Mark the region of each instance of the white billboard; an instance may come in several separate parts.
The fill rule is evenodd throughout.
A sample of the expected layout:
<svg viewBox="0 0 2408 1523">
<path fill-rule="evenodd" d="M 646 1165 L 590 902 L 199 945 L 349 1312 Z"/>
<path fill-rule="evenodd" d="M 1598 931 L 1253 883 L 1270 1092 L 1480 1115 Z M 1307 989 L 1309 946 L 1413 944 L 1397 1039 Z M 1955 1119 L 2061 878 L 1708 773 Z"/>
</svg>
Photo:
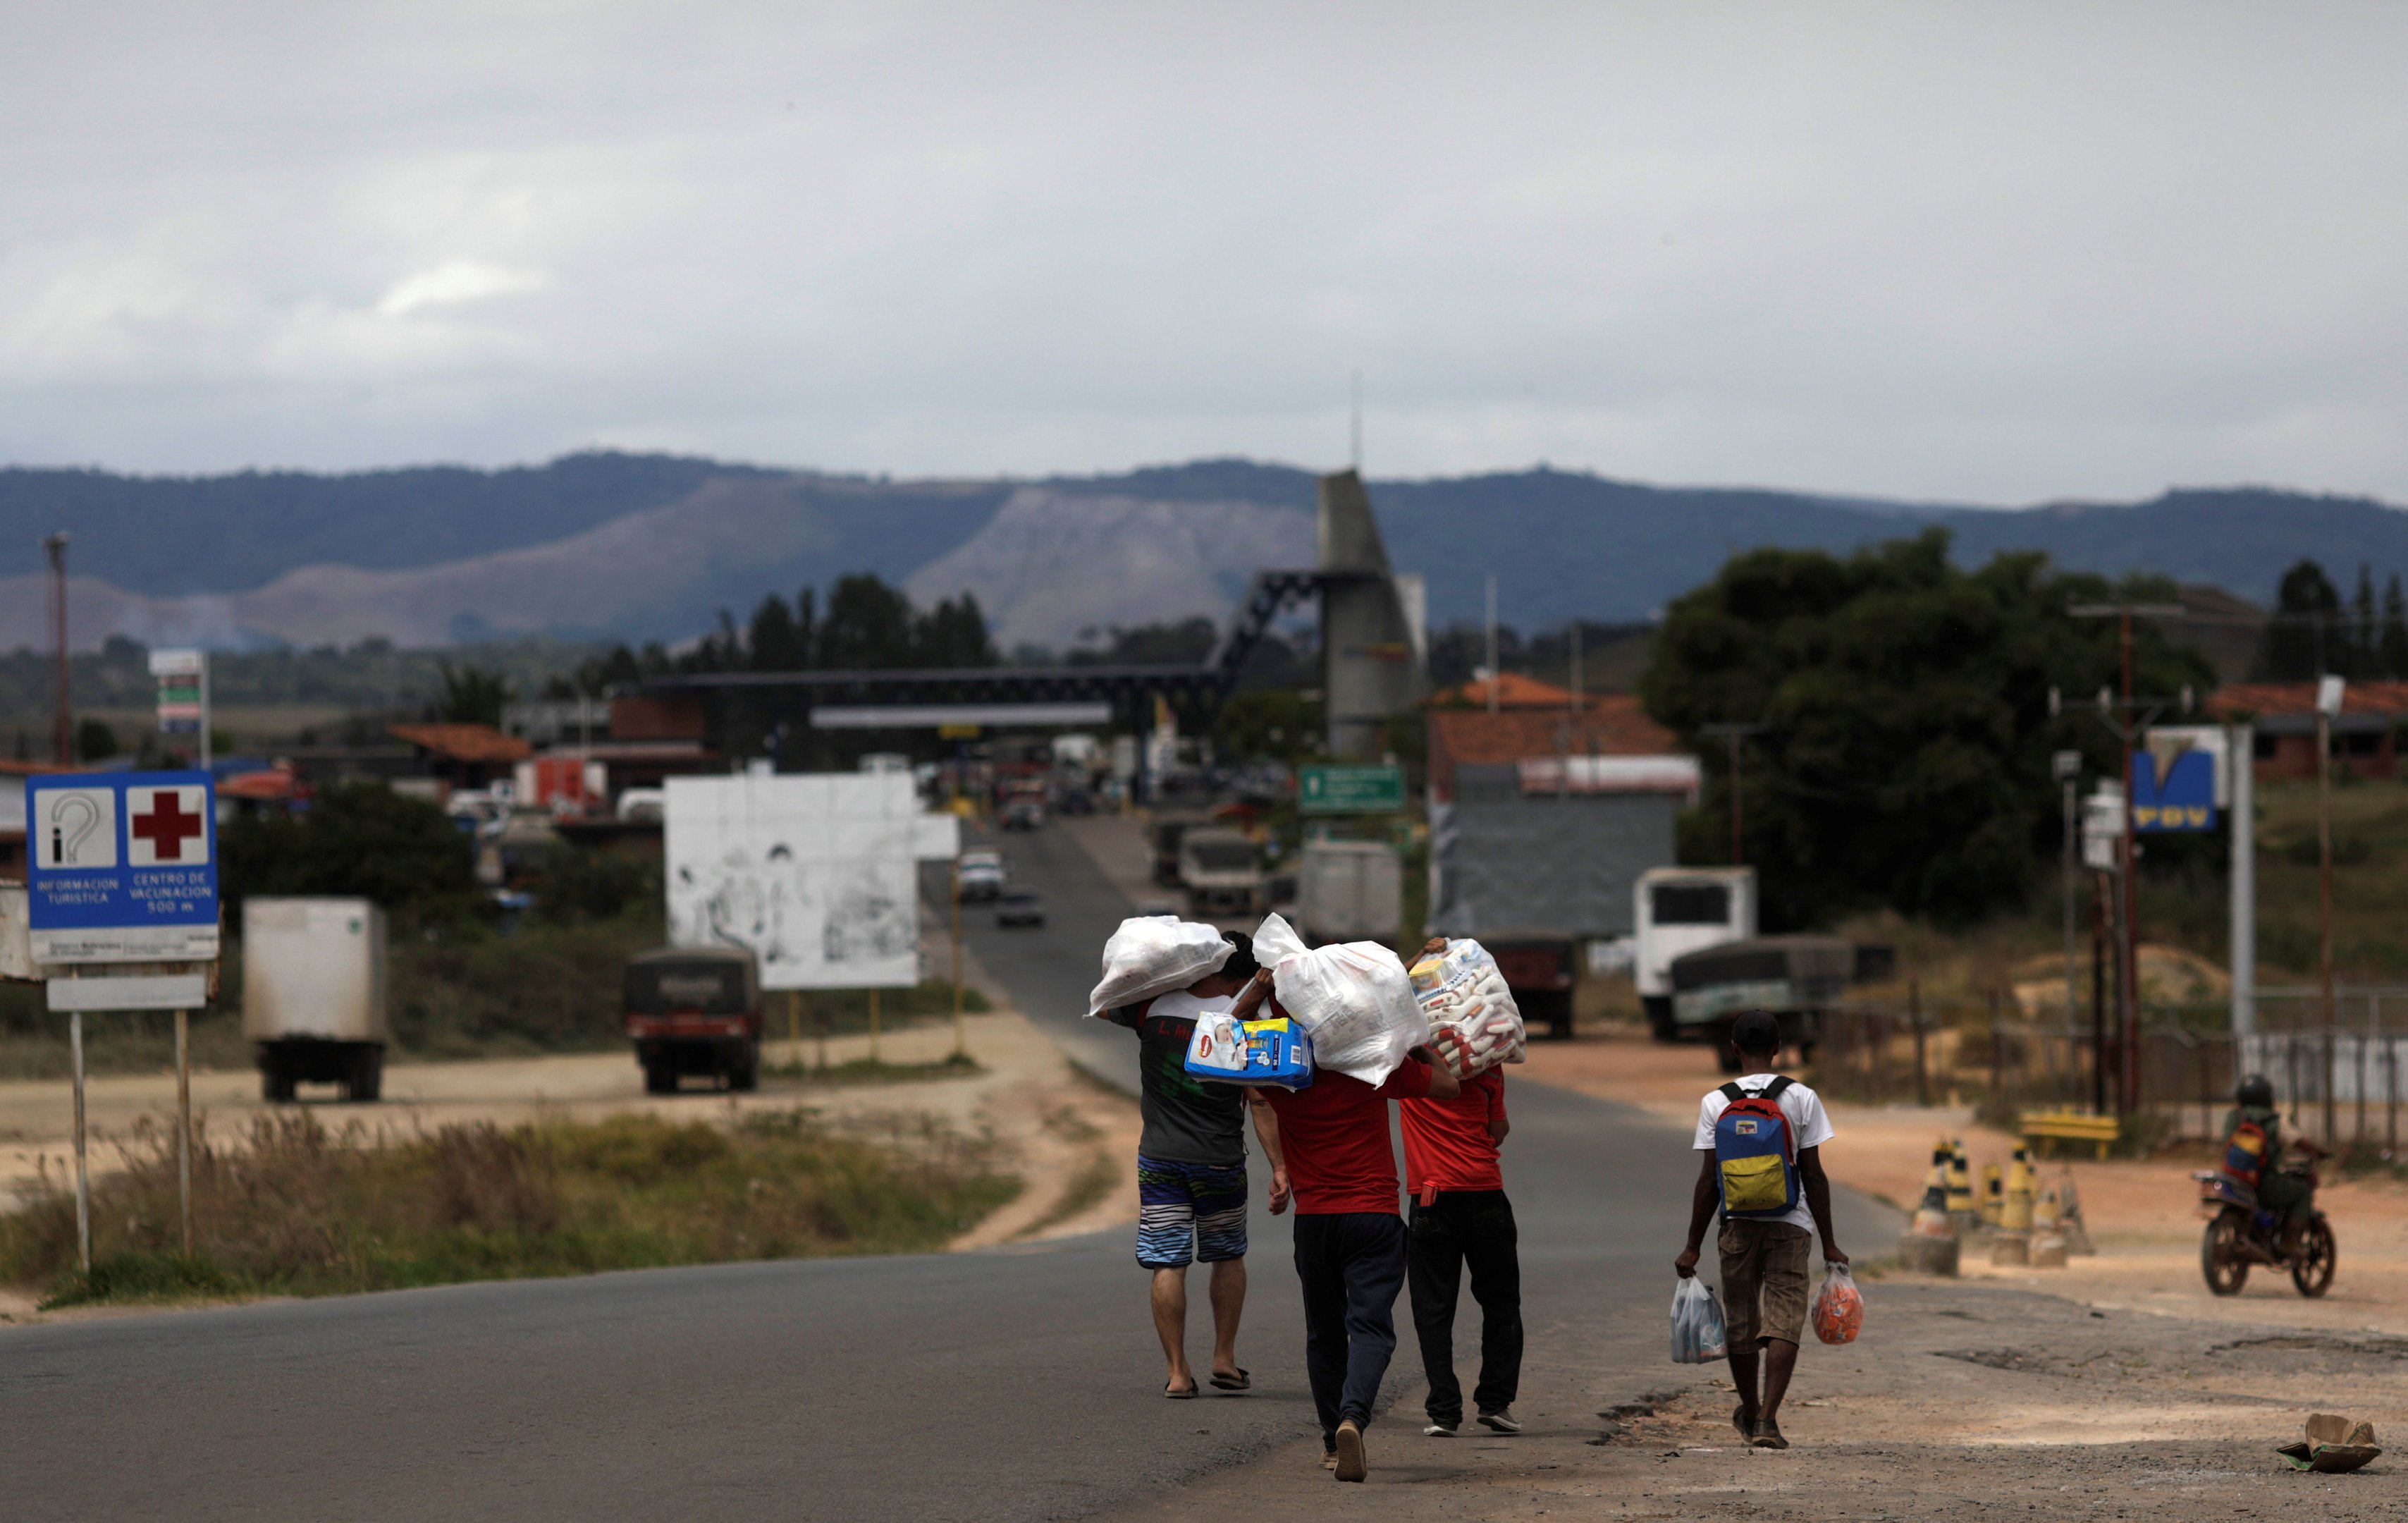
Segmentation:
<svg viewBox="0 0 2408 1523">
<path fill-rule="evenodd" d="M 667 919 L 672 944 L 682 946 L 742 945 L 755 952 L 765 989 L 906 987 L 919 981 L 916 848 L 923 829 L 912 778 L 907 773 L 841 773 L 671 778 L 666 783 L 665 835 Z"/>
</svg>

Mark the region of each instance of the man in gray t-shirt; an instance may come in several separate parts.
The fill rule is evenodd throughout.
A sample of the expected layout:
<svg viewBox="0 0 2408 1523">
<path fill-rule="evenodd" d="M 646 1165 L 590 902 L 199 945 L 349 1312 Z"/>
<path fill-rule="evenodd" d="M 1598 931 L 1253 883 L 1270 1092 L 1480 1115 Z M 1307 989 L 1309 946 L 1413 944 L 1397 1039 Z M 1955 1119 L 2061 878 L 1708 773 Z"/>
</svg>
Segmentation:
<svg viewBox="0 0 2408 1523">
<path fill-rule="evenodd" d="M 1137 1160 L 1140 1208 L 1137 1261 L 1152 1272 L 1152 1313 L 1168 1363 L 1165 1395 L 1176 1399 L 1197 1395 L 1197 1382 L 1184 1354 L 1187 1266 L 1199 1259 L 1211 1266 L 1210 1294 L 1216 1329 L 1211 1384 L 1226 1391 L 1249 1388 L 1249 1374 L 1235 1362 L 1234 1347 L 1246 1286 L 1246 1151 L 1243 1130 L 1245 1114 L 1252 1109 L 1272 1171 L 1275 1194 L 1286 1189 L 1274 1119 L 1267 1108 L 1247 1106 L 1240 1087 L 1195 1078 L 1185 1071 L 1185 1054 L 1199 1013 L 1227 1010 L 1257 969 L 1245 941 L 1231 936 L 1232 952 L 1222 970 L 1183 990 L 1111 1012 L 1108 1018 L 1135 1031 L 1140 1042 L 1140 1102 L 1143 1128 Z"/>
</svg>

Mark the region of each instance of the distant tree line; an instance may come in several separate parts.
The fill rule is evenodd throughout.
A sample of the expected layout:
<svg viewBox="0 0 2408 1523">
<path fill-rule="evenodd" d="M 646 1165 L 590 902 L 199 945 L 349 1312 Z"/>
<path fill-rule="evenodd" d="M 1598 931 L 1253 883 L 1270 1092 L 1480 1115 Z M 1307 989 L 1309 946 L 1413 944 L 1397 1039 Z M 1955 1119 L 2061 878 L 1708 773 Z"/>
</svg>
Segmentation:
<svg viewBox="0 0 2408 1523">
<path fill-rule="evenodd" d="M 724 672 L 977 668 L 996 665 L 999 657 L 974 594 L 941 599 L 932 609 L 917 610 L 906 595 L 872 573 L 841 576 L 828 592 L 824 611 L 815 590 L 805 587 L 791 603 L 776 593 L 767 594 L 742 626 L 724 609 L 713 630 L 692 646 L 673 654 L 657 640 L 634 649 L 624 642 L 580 665 L 574 678 L 555 678 L 543 689 L 547 697 L 565 698 L 658 676 Z"/>
<path fill-rule="evenodd" d="M 2390 576 L 2378 606 L 2371 567 L 2360 564 L 2355 595 L 2345 609 L 2341 594 L 2317 563 L 2304 558 L 2287 571 L 2279 584 L 2277 608 L 2262 637 L 2255 675 L 2272 681 L 2306 681 L 2328 673 L 2354 679 L 2408 680 L 2408 603 L 2399 573 Z"/>
</svg>

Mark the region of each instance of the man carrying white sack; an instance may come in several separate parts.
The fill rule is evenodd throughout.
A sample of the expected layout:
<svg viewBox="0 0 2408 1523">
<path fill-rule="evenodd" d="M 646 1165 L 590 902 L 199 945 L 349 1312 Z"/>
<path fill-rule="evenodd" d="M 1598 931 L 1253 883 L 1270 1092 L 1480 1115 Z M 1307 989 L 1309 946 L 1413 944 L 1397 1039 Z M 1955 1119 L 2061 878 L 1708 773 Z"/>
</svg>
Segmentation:
<svg viewBox="0 0 2408 1523">
<path fill-rule="evenodd" d="M 1226 1011 L 1257 970 L 1245 940 L 1230 936 L 1231 950 L 1221 969 L 1187 987 L 1111 1011 L 1103 1017 L 1135 1031 L 1140 1042 L 1140 1102 L 1143 1127 L 1137 1161 L 1140 1211 L 1136 1257 L 1152 1274 L 1151 1310 L 1168 1363 L 1165 1397 L 1193 1399 L 1200 1390 L 1185 1353 L 1187 1265 L 1199 1260 L 1211 1266 L 1209 1293 L 1216 1333 L 1209 1382 L 1217 1389 L 1235 1392 L 1250 1389 L 1250 1375 L 1236 1363 L 1235 1345 L 1245 1293 L 1247 1182 L 1243 1089 L 1194 1078 L 1185 1071 L 1185 1057 L 1197 1017 L 1209 1011 Z M 1256 1128 L 1271 1168 L 1273 1199 L 1282 1200 L 1287 1188 L 1275 1122 L 1267 1111 L 1255 1110 Z"/>
<path fill-rule="evenodd" d="M 1297 1091 L 1270 1088 L 1251 1091 L 1257 1117 L 1275 1112 L 1289 1174 L 1276 1177 L 1269 1207 L 1275 1214 L 1286 1209 L 1286 1178 L 1294 1180 L 1296 1264 L 1302 1290 L 1307 1330 L 1306 1369 L 1325 1442 L 1325 1463 L 1341 1481 L 1363 1482 L 1369 1470 L 1363 1434 L 1396 1343 L 1392 1308 L 1405 1277 L 1405 1236 L 1398 1213 L 1398 1185 L 1389 1134 L 1388 1099 L 1455 1098 L 1460 1086 L 1442 1062 L 1433 1064 L 1419 1047 L 1377 1086 L 1321 1067 L 1310 1087 Z"/>
</svg>

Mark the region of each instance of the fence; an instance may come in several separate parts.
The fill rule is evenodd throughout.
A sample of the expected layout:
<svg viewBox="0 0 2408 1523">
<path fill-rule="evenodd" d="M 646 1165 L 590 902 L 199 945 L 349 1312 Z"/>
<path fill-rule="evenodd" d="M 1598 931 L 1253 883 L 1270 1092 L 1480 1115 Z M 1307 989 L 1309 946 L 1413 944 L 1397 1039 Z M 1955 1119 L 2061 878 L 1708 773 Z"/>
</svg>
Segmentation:
<svg viewBox="0 0 2408 1523">
<path fill-rule="evenodd" d="M 2337 988 L 2335 1023 L 2322 1027 L 2317 990 L 2260 989 L 2260 1032 L 2240 1037 L 2223 1028 L 2225 1006 L 2147 1009 L 2140 1035 L 2139 1108 L 2170 1138 L 2218 1138 L 2238 1079 L 2252 1072 L 2267 1076 L 2293 1128 L 2332 1145 L 2360 1144 L 2396 1153 L 2408 1090 L 2408 987 Z M 2101 1063 L 2099 1035 L 2090 1023 L 2024 1019 L 2010 999 L 1993 998 L 1980 1004 L 1853 1005 L 1823 1013 L 1813 1059 L 1813 1083 L 1828 1094 L 1875 1104 L 1971 1100 L 1987 1119 L 2005 1124 L 2025 1108 L 2113 1109 L 2117 1090 L 2117 1055 L 2111 1027 Z"/>
</svg>

